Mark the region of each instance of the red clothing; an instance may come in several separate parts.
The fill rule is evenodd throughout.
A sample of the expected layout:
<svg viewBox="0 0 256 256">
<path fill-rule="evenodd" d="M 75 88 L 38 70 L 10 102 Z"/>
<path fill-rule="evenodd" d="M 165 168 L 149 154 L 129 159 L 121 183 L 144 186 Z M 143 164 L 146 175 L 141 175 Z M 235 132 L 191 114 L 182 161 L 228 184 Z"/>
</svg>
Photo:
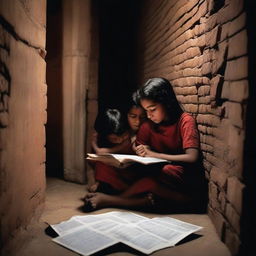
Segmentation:
<svg viewBox="0 0 256 256">
<path fill-rule="evenodd" d="M 96 163 L 96 179 L 109 184 L 117 190 L 123 191 L 132 186 L 133 195 L 145 192 L 154 192 L 154 189 L 160 184 L 166 183 L 171 189 L 175 189 L 188 192 L 196 179 L 196 166 L 193 164 L 183 164 L 179 163 L 165 164 L 156 164 L 147 166 L 137 165 L 133 165 L 125 170 L 107 166 L 101 163 Z M 164 125 L 156 125 L 149 121 L 143 123 L 140 128 L 137 134 L 136 143 L 141 144 L 149 145 L 152 150 L 168 154 L 182 154 L 188 148 L 199 148 L 199 136 L 194 118 L 189 113 L 183 113 L 177 123 Z"/>
<path fill-rule="evenodd" d="M 177 123 L 170 125 L 159 125 L 155 126 L 151 121 L 147 122 L 142 125 L 137 135 L 136 143 L 139 144 L 149 145 L 152 151 L 154 151 L 169 154 L 181 154 L 185 153 L 185 149 L 190 148 L 199 148 L 199 136 L 195 120 L 191 115 L 187 113 L 183 113 Z M 182 163 L 178 162 L 180 163 L 175 163 L 164 165 L 161 170 L 161 173 L 159 177 L 162 182 L 172 185 L 176 187 L 182 185 L 189 185 L 186 183 L 191 183 L 191 178 L 193 178 L 193 171 L 196 173 L 197 170 L 192 170 L 195 168 L 195 164 Z"/>
<path fill-rule="evenodd" d="M 195 121 L 191 115 L 187 113 L 183 113 L 180 118 L 178 122 L 172 125 L 157 125 L 157 129 L 153 129 L 155 124 L 149 121 L 144 123 L 140 128 L 137 134 L 136 143 L 141 144 L 149 145 L 153 151 L 155 151 L 170 154 L 178 154 L 183 153 L 186 148 L 199 148 L 199 137 Z"/>
</svg>

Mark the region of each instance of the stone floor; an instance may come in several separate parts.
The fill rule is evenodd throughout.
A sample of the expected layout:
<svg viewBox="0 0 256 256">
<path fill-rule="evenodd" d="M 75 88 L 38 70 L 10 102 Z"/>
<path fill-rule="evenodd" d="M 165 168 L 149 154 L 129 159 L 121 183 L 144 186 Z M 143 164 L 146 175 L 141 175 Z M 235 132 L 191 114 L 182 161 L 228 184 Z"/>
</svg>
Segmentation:
<svg viewBox="0 0 256 256">
<path fill-rule="evenodd" d="M 48 226 L 48 224 L 55 224 L 68 219 L 75 215 L 85 215 L 80 209 L 82 205 L 81 199 L 84 195 L 86 191 L 86 186 L 68 182 L 54 178 L 48 178 L 47 183 L 46 200 L 45 209 L 41 217 L 39 222 L 35 222 L 32 226 L 20 232 L 20 238 L 16 238 L 16 248 L 20 248 L 16 251 L 10 250 L 2 256 L 74 256 L 78 254 L 59 245 L 51 241 L 51 237 L 46 234 L 45 230 Z M 174 247 L 163 249 L 155 252 L 150 255 L 159 256 L 211 256 L 231 256 L 225 245 L 220 241 L 212 224 L 209 218 L 206 214 L 166 214 L 166 216 L 174 217 L 197 225 L 203 226 L 203 229 L 196 234 L 192 235 L 178 244 Z M 94 255 L 121 255 L 125 256 L 132 255 L 141 255 L 139 252 L 122 245 L 116 245 Z M 118 209 L 110 208 L 107 209 L 99 210 L 89 214 L 95 214 Z M 137 212 L 135 212 L 148 217 L 153 217 L 157 214 Z"/>
</svg>

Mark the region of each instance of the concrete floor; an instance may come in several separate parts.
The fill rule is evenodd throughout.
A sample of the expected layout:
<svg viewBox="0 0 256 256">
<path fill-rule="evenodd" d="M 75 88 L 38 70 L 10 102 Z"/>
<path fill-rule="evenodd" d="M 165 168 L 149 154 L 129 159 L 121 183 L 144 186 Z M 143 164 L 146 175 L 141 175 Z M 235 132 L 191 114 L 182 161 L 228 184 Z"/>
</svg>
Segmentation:
<svg viewBox="0 0 256 256">
<path fill-rule="evenodd" d="M 79 208 L 84 203 L 80 200 L 86 194 L 86 187 L 83 185 L 76 184 L 53 178 L 47 178 L 47 185 L 45 209 L 39 221 L 35 222 L 25 230 L 21 231 L 19 235 L 13 242 L 12 250 L 6 250 L 3 255 L 4 256 L 74 256 L 78 254 L 59 245 L 51 241 L 51 237 L 44 232 L 48 225 L 47 223 L 51 224 L 55 224 L 68 219 L 75 215 L 85 215 Z M 203 227 L 203 229 L 196 234 L 189 237 L 174 247 L 163 249 L 155 252 L 150 255 L 157 256 L 223 256 L 231 256 L 225 245 L 220 241 L 214 227 L 206 214 L 166 214 L 166 216 L 174 217 Z M 141 255 L 140 253 L 128 247 L 120 245 L 116 245 L 114 246 L 94 255 L 121 255 L 125 256 L 132 255 Z M 101 213 L 112 210 L 119 210 L 113 208 L 109 209 L 99 210 L 89 214 L 94 214 Z M 155 214 L 136 212 L 148 217 L 153 217 L 157 215 Z"/>
</svg>

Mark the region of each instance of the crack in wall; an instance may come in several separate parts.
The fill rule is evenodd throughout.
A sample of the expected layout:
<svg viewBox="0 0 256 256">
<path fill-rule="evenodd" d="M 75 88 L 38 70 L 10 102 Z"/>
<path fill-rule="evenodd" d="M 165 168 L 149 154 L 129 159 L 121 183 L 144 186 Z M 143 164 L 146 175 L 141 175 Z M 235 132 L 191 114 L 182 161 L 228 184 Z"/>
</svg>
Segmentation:
<svg viewBox="0 0 256 256">
<path fill-rule="evenodd" d="M 0 15 L 0 23 L 7 32 L 17 41 L 19 41 L 23 43 L 29 47 L 33 48 L 37 50 L 41 51 L 44 50 L 39 47 L 34 46 L 20 36 L 18 35 L 13 26 L 13 25 L 10 24 L 4 17 Z"/>
</svg>

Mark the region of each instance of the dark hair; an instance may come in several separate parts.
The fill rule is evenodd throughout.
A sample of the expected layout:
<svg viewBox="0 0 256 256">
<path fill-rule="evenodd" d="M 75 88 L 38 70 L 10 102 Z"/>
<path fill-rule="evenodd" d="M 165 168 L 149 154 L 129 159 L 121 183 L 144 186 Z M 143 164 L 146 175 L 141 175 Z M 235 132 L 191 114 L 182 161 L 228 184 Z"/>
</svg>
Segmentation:
<svg viewBox="0 0 256 256">
<path fill-rule="evenodd" d="M 145 84 L 140 88 L 137 90 L 136 95 L 136 103 L 140 103 L 141 100 L 146 99 L 151 100 L 155 102 L 160 103 L 165 107 L 168 114 L 170 120 L 169 121 L 173 123 L 177 121 L 182 113 L 183 113 L 183 110 L 180 105 L 176 97 L 175 93 L 171 84 L 167 79 L 163 78 L 152 78 L 148 80 L 147 80 Z"/>
<path fill-rule="evenodd" d="M 106 137 L 111 134 L 120 135 L 124 134 L 129 128 L 126 116 L 120 111 L 117 109 L 105 109 L 107 110 L 101 112 L 98 114 L 94 124 L 94 128 L 95 130 L 98 134 L 98 143 L 102 145 L 108 144 L 107 139 Z"/>
<path fill-rule="evenodd" d="M 133 107 L 137 108 L 141 108 L 141 105 L 137 102 L 136 97 L 136 91 L 130 95 L 125 103 L 125 105 L 123 107 L 124 113 L 127 113 L 125 114 L 129 113 L 129 112 Z"/>
</svg>

